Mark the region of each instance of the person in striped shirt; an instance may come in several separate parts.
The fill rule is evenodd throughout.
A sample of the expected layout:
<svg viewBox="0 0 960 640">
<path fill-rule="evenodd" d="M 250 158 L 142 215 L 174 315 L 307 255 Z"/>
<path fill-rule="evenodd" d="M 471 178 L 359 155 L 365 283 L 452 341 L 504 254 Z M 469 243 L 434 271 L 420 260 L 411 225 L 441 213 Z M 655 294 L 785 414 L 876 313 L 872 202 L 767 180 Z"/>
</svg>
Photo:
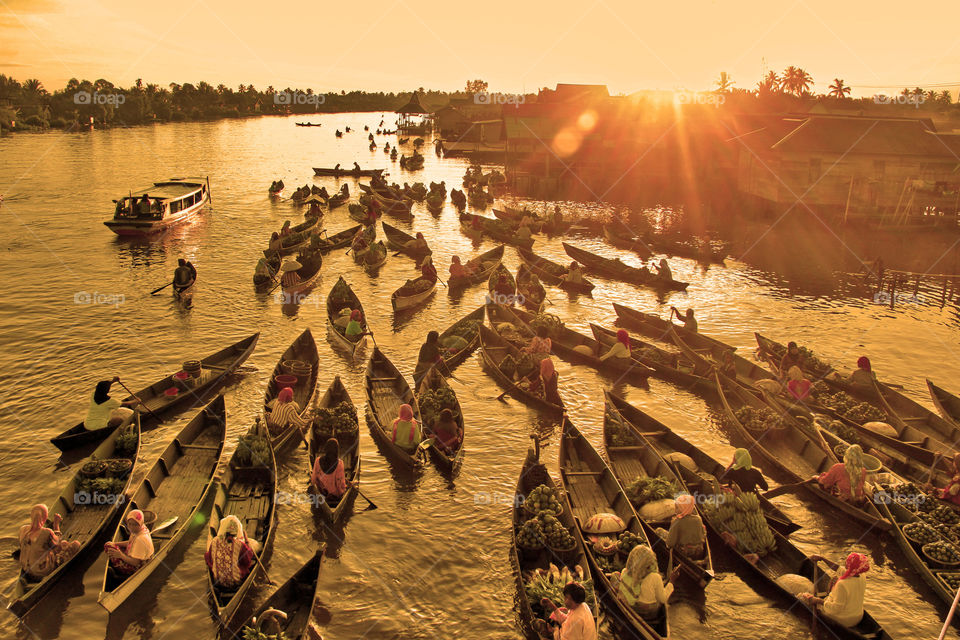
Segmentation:
<svg viewBox="0 0 960 640">
<path fill-rule="evenodd" d="M 276 402 L 267 417 L 267 424 L 271 432 L 276 433 L 280 433 L 290 425 L 294 425 L 302 429 L 310 423 L 301 417 L 301 409 L 297 403 L 293 400 L 293 390 L 289 387 L 285 387 L 279 392 Z"/>
</svg>

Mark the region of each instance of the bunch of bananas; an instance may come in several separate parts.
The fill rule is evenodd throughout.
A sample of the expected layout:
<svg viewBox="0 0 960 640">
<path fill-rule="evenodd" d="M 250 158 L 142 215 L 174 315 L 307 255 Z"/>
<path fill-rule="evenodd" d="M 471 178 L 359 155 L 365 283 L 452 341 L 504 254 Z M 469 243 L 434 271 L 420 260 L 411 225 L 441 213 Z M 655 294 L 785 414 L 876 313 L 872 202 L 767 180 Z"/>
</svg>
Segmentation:
<svg viewBox="0 0 960 640">
<path fill-rule="evenodd" d="M 704 505 L 710 519 L 718 523 L 719 529 L 728 531 L 736 537 L 739 546 L 745 549 L 749 553 L 754 553 L 762 556 L 771 551 L 775 548 L 775 539 L 767 524 L 760 506 L 758 496 L 752 492 L 740 492 L 734 497 L 728 495 L 726 500 L 715 503 L 708 503 Z"/>
</svg>

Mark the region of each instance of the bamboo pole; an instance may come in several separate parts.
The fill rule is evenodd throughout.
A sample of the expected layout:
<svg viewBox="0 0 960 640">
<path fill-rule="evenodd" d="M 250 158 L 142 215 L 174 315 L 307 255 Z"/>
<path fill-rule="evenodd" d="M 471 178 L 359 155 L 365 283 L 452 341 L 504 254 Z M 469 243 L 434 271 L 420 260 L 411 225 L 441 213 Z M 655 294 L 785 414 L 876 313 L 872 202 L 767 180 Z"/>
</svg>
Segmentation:
<svg viewBox="0 0 960 640">
<path fill-rule="evenodd" d="M 854 181 L 853 175 L 851 176 L 847 199 L 844 213 L 843 222 L 845 225 L 847 222 L 849 209 L 850 207 L 850 203 Z"/>
<path fill-rule="evenodd" d="M 956 594 L 940 634 L 938 640 L 944 640 L 949 629 L 958 604 L 960 601 L 960 590 L 959 588 Z"/>
</svg>

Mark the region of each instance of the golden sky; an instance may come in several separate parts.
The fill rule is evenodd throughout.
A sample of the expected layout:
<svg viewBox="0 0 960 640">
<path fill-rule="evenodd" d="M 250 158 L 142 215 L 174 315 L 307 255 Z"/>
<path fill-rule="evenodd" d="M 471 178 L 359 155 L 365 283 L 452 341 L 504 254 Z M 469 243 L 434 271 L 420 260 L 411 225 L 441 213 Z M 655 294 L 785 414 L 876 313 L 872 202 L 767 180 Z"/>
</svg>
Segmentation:
<svg viewBox="0 0 960 640">
<path fill-rule="evenodd" d="M 279 0 L 251 3 L 240 0 L 92 1 L 81 0 L 0 0 L 0 72 L 20 80 L 37 76 L 49 90 L 61 88 L 69 78 L 106 79 L 125 87 L 139 78 L 160 84 L 206 81 L 214 84 L 312 88 L 317 91 L 348 89 L 407 91 L 413 88 L 461 89 L 469 78 L 487 79 L 491 91 L 531 91 L 560 82 L 607 84 L 613 94 L 646 89 L 709 90 L 721 70 L 731 74 L 737 87 L 754 88 L 764 67 L 779 71 L 792 63 L 809 71 L 822 93 L 836 76 L 855 88 L 855 95 L 868 95 L 901 86 L 960 89 L 960 5 L 942 0 L 904 3 L 833 0 L 667 0 L 656 4 L 626 0 L 544 1 L 373 0 L 350 2 Z"/>
</svg>

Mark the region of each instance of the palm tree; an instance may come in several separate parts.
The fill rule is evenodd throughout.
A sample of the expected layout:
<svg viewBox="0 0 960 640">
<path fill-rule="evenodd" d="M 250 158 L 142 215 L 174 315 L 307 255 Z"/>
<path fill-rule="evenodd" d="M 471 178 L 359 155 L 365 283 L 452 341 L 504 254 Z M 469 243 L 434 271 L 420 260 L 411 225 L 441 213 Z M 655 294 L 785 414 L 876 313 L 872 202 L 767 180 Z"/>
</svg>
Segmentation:
<svg viewBox="0 0 960 640">
<path fill-rule="evenodd" d="M 35 78 L 32 78 L 25 81 L 22 88 L 27 92 L 36 96 L 46 94 L 46 91 L 43 86 L 41 81 Z"/>
<path fill-rule="evenodd" d="M 838 99 L 842 99 L 848 96 L 851 92 L 851 88 L 845 84 L 843 80 L 835 77 L 833 84 L 828 87 L 830 91 L 828 95 Z"/>
<path fill-rule="evenodd" d="M 947 105 L 952 104 L 952 98 L 951 94 L 949 90 L 944 90 L 939 93 L 937 98 L 938 102 L 942 103 Z"/>
<path fill-rule="evenodd" d="M 719 93 L 728 93 L 732 87 L 735 83 L 727 72 L 721 71 L 719 76 L 715 83 L 717 85 Z"/>
<path fill-rule="evenodd" d="M 813 85 L 813 79 L 807 72 L 800 68 L 790 65 L 784 72 L 782 78 L 782 88 L 786 91 L 801 96 L 809 92 L 809 88 Z"/>
<path fill-rule="evenodd" d="M 779 91 L 781 87 L 781 80 L 777 72 L 770 70 L 757 86 L 757 94 L 774 93 Z"/>
</svg>

